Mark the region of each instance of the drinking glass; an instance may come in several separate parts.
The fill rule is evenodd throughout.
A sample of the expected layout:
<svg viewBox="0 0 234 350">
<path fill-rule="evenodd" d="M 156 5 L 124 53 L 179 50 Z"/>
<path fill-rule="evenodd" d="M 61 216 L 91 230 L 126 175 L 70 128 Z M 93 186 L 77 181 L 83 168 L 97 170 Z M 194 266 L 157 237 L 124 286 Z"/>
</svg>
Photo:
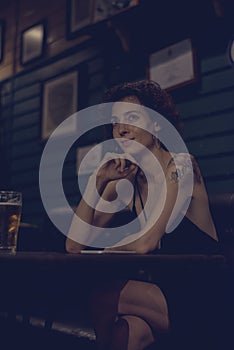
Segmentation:
<svg viewBox="0 0 234 350">
<path fill-rule="evenodd" d="M 0 191 L 0 253 L 15 253 L 16 251 L 18 232 L 20 222 L 22 207 L 22 195 L 20 192 L 10 191 Z"/>
</svg>

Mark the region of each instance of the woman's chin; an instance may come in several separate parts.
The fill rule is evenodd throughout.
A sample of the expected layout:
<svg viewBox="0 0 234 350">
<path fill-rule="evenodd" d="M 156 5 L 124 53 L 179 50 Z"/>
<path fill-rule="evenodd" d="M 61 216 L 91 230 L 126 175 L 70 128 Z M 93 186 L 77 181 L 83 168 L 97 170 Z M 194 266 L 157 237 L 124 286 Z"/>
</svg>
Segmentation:
<svg viewBox="0 0 234 350">
<path fill-rule="evenodd" d="M 142 151 L 142 147 L 137 147 L 136 145 L 132 145 L 128 144 L 130 145 L 124 145 L 126 146 L 120 145 L 120 147 L 124 153 L 128 153 L 134 155 L 132 154 L 137 154 L 141 152 Z"/>
</svg>

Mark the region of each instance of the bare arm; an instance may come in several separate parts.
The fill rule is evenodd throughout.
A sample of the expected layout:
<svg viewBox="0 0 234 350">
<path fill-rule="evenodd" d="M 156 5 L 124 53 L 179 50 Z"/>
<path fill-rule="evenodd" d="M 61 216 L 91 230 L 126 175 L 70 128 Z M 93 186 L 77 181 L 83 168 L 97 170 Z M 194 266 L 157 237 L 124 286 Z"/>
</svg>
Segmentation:
<svg viewBox="0 0 234 350">
<path fill-rule="evenodd" d="M 79 253 L 86 245 L 79 243 L 79 233 L 82 229 L 82 234 L 85 234 L 87 237 L 87 241 L 91 233 L 90 226 L 88 231 L 87 229 L 87 225 L 82 225 L 82 222 L 79 222 L 79 227 L 77 224 L 77 218 L 81 219 L 85 223 L 92 225 L 94 221 L 95 208 L 99 199 L 96 193 L 96 189 L 101 196 L 104 191 L 106 184 L 98 177 L 96 181 L 96 174 L 90 177 L 87 187 L 87 191 L 88 191 L 87 195 L 89 198 L 89 202 L 93 205 L 89 205 L 83 197 L 82 198 L 77 208 L 70 227 L 66 241 L 66 251 L 70 253 Z M 83 241 L 82 237 L 80 241 Z"/>
<path fill-rule="evenodd" d="M 115 199 L 116 195 L 115 189 L 117 180 L 125 178 L 131 175 L 137 167 L 133 165 L 129 168 L 125 168 L 125 162 L 121 159 L 112 159 L 109 161 L 105 161 L 103 165 L 98 172 L 93 174 L 90 178 L 85 192 L 78 206 L 69 230 L 66 242 L 66 251 L 72 253 L 78 253 L 87 245 L 78 242 L 91 242 L 99 232 L 98 227 L 105 227 L 114 215 L 114 213 L 105 213 L 105 209 L 102 205 L 98 205 L 104 198 L 104 201 L 111 201 Z M 92 230 L 92 225 L 96 227 Z"/>
</svg>

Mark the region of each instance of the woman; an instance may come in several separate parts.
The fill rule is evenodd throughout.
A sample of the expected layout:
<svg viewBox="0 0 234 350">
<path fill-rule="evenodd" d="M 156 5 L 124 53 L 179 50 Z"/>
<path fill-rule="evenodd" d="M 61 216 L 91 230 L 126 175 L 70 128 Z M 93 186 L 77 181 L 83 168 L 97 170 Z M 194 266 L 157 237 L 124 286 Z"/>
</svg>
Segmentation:
<svg viewBox="0 0 234 350">
<path fill-rule="evenodd" d="M 150 81 L 141 81 L 119 85 L 109 90 L 106 94 L 104 102 L 113 102 L 111 113 L 111 119 L 113 136 L 122 150 L 122 154 L 107 154 L 95 177 L 91 177 L 87 187 L 86 193 L 91 199 L 92 206 L 82 199 L 77 209 L 77 215 L 85 221 L 98 227 L 115 226 L 124 212 L 129 220 L 141 215 L 138 232 L 133 232 L 125 237 L 121 237 L 113 246 L 104 249 L 109 250 L 131 250 L 141 254 L 162 252 L 171 253 L 185 252 L 191 253 L 216 251 L 218 238 L 210 212 L 207 194 L 203 180 L 197 164 L 194 158 L 186 153 L 176 154 L 169 152 L 158 136 L 163 126 L 150 115 L 150 110 L 156 111 L 173 124 L 177 125 L 177 113 L 170 97 L 157 83 Z M 99 286 L 94 293 L 92 308 L 98 345 L 100 349 L 144 349 L 149 345 L 157 340 L 157 334 L 167 332 L 171 326 L 171 320 L 170 299 L 160 283 L 150 283 L 146 280 L 139 277 L 134 280 L 108 282 Z M 116 214 L 111 212 L 106 214 L 92 193 L 95 185 L 102 198 L 110 202 L 117 198 L 116 185 L 120 179 L 127 179 L 133 184 L 134 190 L 133 198 L 124 209 Z M 67 237 L 66 246 L 67 251 L 71 253 L 79 253 L 84 246 Z M 153 198 L 158 198 L 147 207 L 148 194 L 155 191 Z M 158 167 L 149 166 L 152 162 L 152 155 L 157 159 Z"/>
</svg>

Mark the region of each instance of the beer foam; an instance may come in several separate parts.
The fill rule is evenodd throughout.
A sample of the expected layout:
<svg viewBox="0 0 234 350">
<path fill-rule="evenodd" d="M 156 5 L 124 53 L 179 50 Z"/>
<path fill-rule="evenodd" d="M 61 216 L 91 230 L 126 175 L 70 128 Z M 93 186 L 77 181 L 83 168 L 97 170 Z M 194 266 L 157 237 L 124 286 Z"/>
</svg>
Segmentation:
<svg viewBox="0 0 234 350">
<path fill-rule="evenodd" d="M 8 202 L 0 202 L 0 205 L 5 205 L 18 206 L 22 206 L 18 203 Z"/>
</svg>

